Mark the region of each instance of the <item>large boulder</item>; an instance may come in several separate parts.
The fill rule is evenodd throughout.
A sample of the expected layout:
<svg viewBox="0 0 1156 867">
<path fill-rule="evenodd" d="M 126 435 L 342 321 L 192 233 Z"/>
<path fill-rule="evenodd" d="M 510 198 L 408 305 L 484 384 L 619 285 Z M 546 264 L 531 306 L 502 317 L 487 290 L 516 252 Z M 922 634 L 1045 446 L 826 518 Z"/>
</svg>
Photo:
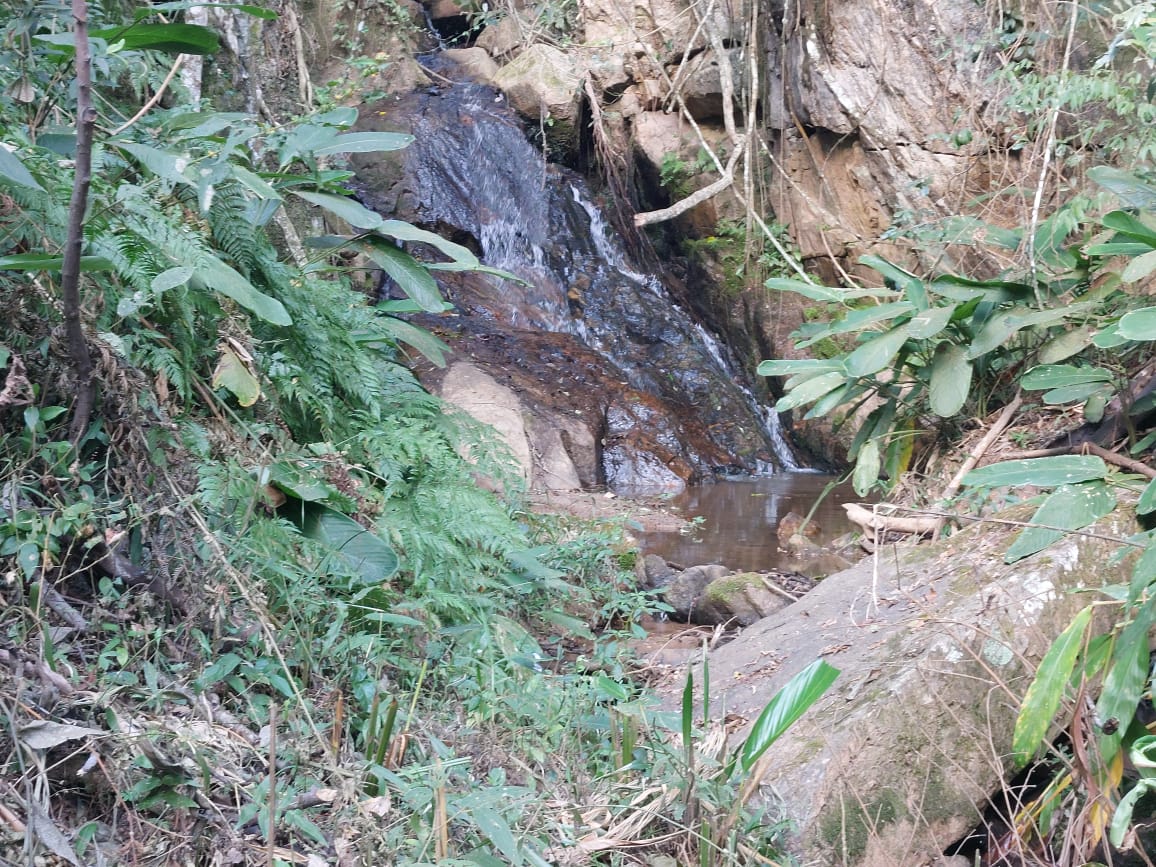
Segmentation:
<svg viewBox="0 0 1156 867">
<path fill-rule="evenodd" d="M 686 0 L 583 0 L 580 9 L 586 44 L 593 46 L 611 48 L 619 52 L 640 55 L 650 53 L 663 63 L 677 61 L 685 52 L 694 53 L 708 46 L 709 42 L 704 27 L 700 27 L 699 14 L 708 14 L 707 25 L 714 29 L 724 41 L 734 45 L 742 40 L 743 23 L 742 4 L 723 2 L 696 5 Z"/>
<path fill-rule="evenodd" d="M 578 54 L 565 52 L 553 46 L 539 43 L 531 46 L 499 69 L 494 78 L 494 85 L 505 93 L 513 107 L 523 116 L 533 121 L 549 121 L 572 129 L 577 124 L 579 111 L 579 93 L 583 72 Z"/>
<path fill-rule="evenodd" d="M 705 625 L 729 624 L 748 627 L 790 605 L 788 596 L 781 592 L 776 593 L 768 585 L 769 579 L 759 573 L 742 572 L 716 578 L 707 585 L 701 597 L 693 607 L 691 617 L 693 622 Z"/>
<path fill-rule="evenodd" d="M 1054 638 L 1093 597 L 1076 591 L 1128 580 L 1129 564 L 1112 561 L 1117 546 L 1103 537 L 1125 537 L 1134 529 L 1110 518 L 1096 527 L 1098 536 L 1070 536 L 1045 551 L 1009 566 L 1002 559 L 1016 529 L 986 523 L 931 546 L 888 552 L 825 580 L 798 602 L 744 630 L 737 639 L 711 653 L 712 708 L 753 721 L 779 687 L 814 660 L 823 656 L 842 672 L 833 688 L 771 748 L 763 791 L 777 793 L 782 813 L 796 824 L 791 846 L 802 863 L 880 867 L 929 864 L 980 821 L 983 806 L 1007 773 L 1014 720 L 1036 665 Z M 1031 511 L 1019 510 L 1006 517 L 1026 521 Z M 776 666 L 767 666 L 766 650 L 774 650 Z M 676 709 L 679 699 L 673 689 L 667 704 Z"/>
</svg>

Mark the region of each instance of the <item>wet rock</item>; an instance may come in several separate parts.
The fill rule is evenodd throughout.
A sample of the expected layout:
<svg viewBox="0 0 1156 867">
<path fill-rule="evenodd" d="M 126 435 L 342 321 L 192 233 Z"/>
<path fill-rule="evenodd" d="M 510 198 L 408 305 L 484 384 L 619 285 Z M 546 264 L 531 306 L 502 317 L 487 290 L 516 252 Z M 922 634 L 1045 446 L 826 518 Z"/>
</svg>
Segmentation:
<svg viewBox="0 0 1156 867">
<path fill-rule="evenodd" d="M 650 587 L 661 587 L 670 583 L 677 573 L 663 558 L 657 555 L 651 554 L 643 557 L 643 572 L 646 585 Z"/>
<path fill-rule="evenodd" d="M 852 567 L 855 561 L 837 552 L 822 548 L 811 550 L 796 550 L 793 555 L 786 563 L 787 568 L 808 578 L 817 580 L 843 571 Z"/>
<path fill-rule="evenodd" d="M 447 49 L 441 52 L 441 58 L 455 64 L 462 74 L 480 83 L 492 85 L 499 68 L 498 64 L 484 48 L 475 46 L 470 48 L 461 48 Z"/>
<path fill-rule="evenodd" d="M 755 624 L 709 655 L 710 677 L 718 689 L 710 704 L 754 721 L 771 696 L 791 677 L 821 656 L 841 671 L 833 687 L 766 753 L 769 768 L 762 791 L 778 793 L 777 809 L 796 824 L 789 848 L 800 863 L 872 867 L 926 864 L 976 825 L 987 800 L 1003 783 L 1019 701 L 1031 680 L 1033 668 L 1078 610 L 1090 601 L 1089 594 L 1072 591 L 1128 582 L 1132 564 L 1113 561 L 1117 546 L 1106 539 L 1127 537 L 1135 528 L 1112 516 L 1092 528 L 1101 538 L 1074 535 L 1031 557 L 1006 566 L 1002 559 L 1017 530 L 986 523 L 933 545 L 904 549 L 830 577 L 793 605 Z M 1031 507 L 1008 511 L 1002 516 L 1017 522 L 1031 517 Z M 752 677 L 765 664 L 767 648 L 780 655 L 775 667 Z M 664 703 L 673 710 L 679 706 L 678 688 L 673 686 Z"/>
<path fill-rule="evenodd" d="M 781 543 L 788 544 L 793 536 L 801 535 L 809 539 L 813 539 L 821 534 L 821 528 L 815 520 L 807 521 L 805 517 L 794 511 L 790 511 L 780 519 L 776 532 Z"/>
<path fill-rule="evenodd" d="M 578 95 L 582 72 L 578 57 L 547 44 L 534 44 L 499 69 L 493 80 L 495 85 L 505 93 L 513 107 L 527 119 L 537 122 L 547 118 L 572 129 L 578 120 Z"/>
<path fill-rule="evenodd" d="M 678 620 L 694 622 L 695 609 L 707 586 L 716 579 L 730 574 L 730 570 L 720 565 L 707 565 L 688 568 L 674 577 L 667 586 L 663 598 L 673 609 L 673 617 Z"/>
<path fill-rule="evenodd" d="M 768 588 L 765 577 L 759 573 L 746 572 L 718 577 L 711 581 L 693 608 L 691 615 L 692 622 L 708 625 L 723 624 L 736 624 L 743 627 L 749 626 L 789 605 L 790 600 Z"/>
<path fill-rule="evenodd" d="M 513 16 L 509 16 L 493 24 L 486 26 L 479 35 L 475 43 L 476 47 L 484 49 L 493 57 L 501 59 L 508 59 L 523 43 L 522 32 L 517 19 Z"/>
</svg>

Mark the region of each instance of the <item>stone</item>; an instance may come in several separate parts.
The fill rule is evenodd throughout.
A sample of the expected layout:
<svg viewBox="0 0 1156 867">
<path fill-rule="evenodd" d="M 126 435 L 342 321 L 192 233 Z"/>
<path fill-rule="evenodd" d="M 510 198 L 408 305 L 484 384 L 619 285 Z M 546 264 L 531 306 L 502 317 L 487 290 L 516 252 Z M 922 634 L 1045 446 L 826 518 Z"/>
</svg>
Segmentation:
<svg viewBox="0 0 1156 867">
<path fill-rule="evenodd" d="M 506 58 L 518 50 L 524 42 L 522 30 L 517 18 L 513 16 L 509 16 L 493 24 L 486 26 L 478 36 L 475 42 L 475 46 L 486 51 L 494 58 Z"/>
<path fill-rule="evenodd" d="M 1106 539 L 1128 537 L 1135 528 L 1121 517 L 1110 516 L 1089 529 L 1102 538 L 1072 535 L 1033 556 L 1006 566 L 1002 557 L 1019 530 L 986 522 L 937 543 L 892 551 L 828 578 L 792 606 L 754 624 L 709 655 L 713 708 L 754 721 L 776 691 L 811 662 L 822 657 L 841 672 L 831 689 L 769 749 L 762 791 L 776 793 L 775 812 L 790 817 L 795 829 L 787 844 L 799 863 L 873 867 L 925 864 L 977 825 L 987 801 L 1010 769 L 1011 740 L 1019 702 L 1031 682 L 1032 671 L 1055 638 L 1092 596 L 1074 591 L 1129 581 L 1131 561 L 1113 562 L 1117 545 Z M 1032 507 L 1017 507 L 1000 516 L 1015 522 L 1030 519 Z M 678 684 L 669 685 L 664 706 L 677 712 L 680 700 Z M 777 654 L 776 665 L 757 677 L 769 648 Z"/>
<path fill-rule="evenodd" d="M 442 19 L 462 17 L 467 14 L 460 3 L 455 0 L 430 0 L 426 6 L 428 13 L 430 19 L 435 22 Z"/>
<path fill-rule="evenodd" d="M 516 394 L 476 366 L 467 362 L 452 363 L 441 384 L 440 395 L 445 401 L 456 406 L 481 423 L 491 426 L 514 459 L 523 478 L 529 483 L 533 468 L 529 442 L 523 417 L 523 407 Z"/>
<path fill-rule="evenodd" d="M 441 52 L 441 57 L 451 61 L 456 64 L 460 71 L 470 78 L 482 84 L 492 85 L 499 68 L 497 63 L 484 48 L 475 46 L 470 48 L 455 48 L 447 49 Z"/>
<path fill-rule="evenodd" d="M 718 577 L 710 582 L 690 613 L 691 622 L 706 625 L 728 624 L 748 627 L 786 607 L 791 602 L 782 595 L 774 592 L 768 588 L 761 574 L 747 572 Z"/>
<path fill-rule="evenodd" d="M 584 36 L 588 45 L 612 49 L 623 54 L 651 54 L 665 64 L 679 59 L 685 52 L 694 52 L 707 46 L 708 42 L 692 4 L 686 0 L 583 0 L 580 6 Z M 730 2 L 720 2 L 702 6 L 701 11 L 709 11 L 708 24 L 727 42 L 736 43 L 742 40 L 742 5 Z"/>
<path fill-rule="evenodd" d="M 672 68 L 670 72 L 676 88 L 681 94 L 688 111 L 698 121 L 720 121 L 724 115 L 724 105 L 719 58 L 712 49 L 696 55 L 681 68 Z M 725 52 L 731 68 L 732 94 L 740 93 L 742 80 L 743 58 L 741 49 L 730 49 Z"/>
<path fill-rule="evenodd" d="M 514 108 L 526 118 L 536 122 L 546 118 L 571 128 L 578 121 L 578 95 L 583 73 L 578 57 L 553 46 L 539 43 L 531 46 L 498 70 L 494 78 L 494 85 L 504 92 Z"/>
<path fill-rule="evenodd" d="M 814 538 L 820 535 L 821 529 L 815 520 L 806 521 L 805 517 L 794 511 L 790 511 L 780 519 L 776 531 L 779 541 L 785 544 L 796 534 L 801 534 L 808 538 Z"/>
<path fill-rule="evenodd" d="M 674 609 L 672 613 L 674 618 L 683 621 L 691 620 L 696 605 L 708 585 L 716 579 L 730 574 L 730 570 L 720 565 L 707 565 L 688 568 L 674 577 L 666 587 L 663 598 L 665 602 Z"/>
<path fill-rule="evenodd" d="M 643 557 L 643 573 L 646 585 L 650 587 L 661 587 L 670 583 L 677 573 L 663 558 L 657 555 L 651 554 Z"/>
</svg>

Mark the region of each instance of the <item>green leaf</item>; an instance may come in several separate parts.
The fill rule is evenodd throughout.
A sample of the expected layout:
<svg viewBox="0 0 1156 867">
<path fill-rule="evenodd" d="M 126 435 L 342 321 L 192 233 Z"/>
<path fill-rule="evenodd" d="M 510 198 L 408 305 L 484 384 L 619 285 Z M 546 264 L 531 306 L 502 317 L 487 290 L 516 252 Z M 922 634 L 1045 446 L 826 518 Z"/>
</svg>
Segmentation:
<svg viewBox="0 0 1156 867">
<path fill-rule="evenodd" d="M 595 681 L 596 686 L 599 692 L 604 696 L 620 702 L 628 701 L 629 695 L 626 688 L 623 684 L 603 673 L 599 673 Z"/>
<path fill-rule="evenodd" d="M 1123 337 L 1129 340 L 1145 341 L 1156 340 L 1156 307 L 1144 307 L 1130 312 L 1120 319 L 1118 326 L 1118 333 Z"/>
<path fill-rule="evenodd" d="M 1148 514 L 1156 510 L 1156 478 L 1148 483 L 1137 504 L 1136 508 L 1136 512 L 1141 515 Z"/>
<path fill-rule="evenodd" d="M 787 278 L 770 278 L 765 283 L 765 287 L 778 291 L 789 291 L 814 300 L 839 304 L 867 297 L 880 299 L 898 297 L 898 292 L 883 288 L 849 289 L 838 288 Z"/>
<path fill-rule="evenodd" d="M 219 51 L 219 38 L 214 30 L 200 25 L 179 23 L 152 24 L 148 23 L 137 23 L 127 27 L 105 28 L 91 31 L 90 36 L 105 40 L 111 44 L 123 41 L 123 50 L 152 49 L 174 54 L 182 53 L 196 55 L 214 54 Z"/>
<path fill-rule="evenodd" d="M 1112 374 L 1108 371 L 1099 368 L 1057 364 L 1043 364 L 1033 368 L 1021 379 L 1020 386 L 1027 390 L 1047 390 L 1091 383 L 1106 383 L 1112 381 Z"/>
<path fill-rule="evenodd" d="M 446 367 L 446 354 L 449 350 L 449 346 L 428 331 L 404 320 L 388 317 L 382 317 L 380 324 L 395 340 L 407 344 L 420 353 L 438 368 Z"/>
<path fill-rule="evenodd" d="M 1013 750 L 1017 766 L 1022 766 L 1033 757 L 1058 711 L 1066 683 L 1070 682 L 1092 613 L 1092 606 L 1087 606 L 1080 611 L 1065 630 L 1055 639 L 1039 665 L 1032 683 L 1025 696 L 1014 727 Z"/>
<path fill-rule="evenodd" d="M 1106 478 L 1107 466 L 1100 457 L 1088 455 L 1062 455 L 1056 456 L 1008 461 L 992 464 L 969 472 L 963 481 L 964 485 L 975 487 L 1013 487 L 1023 485 L 1050 487 Z"/>
<path fill-rule="evenodd" d="M 1116 847 L 1120 847 L 1123 843 L 1128 830 L 1132 825 L 1134 811 L 1140 799 L 1146 794 L 1156 789 L 1156 780 L 1150 779 L 1141 779 L 1121 798 L 1114 812 L 1109 828 L 1109 842 Z"/>
<path fill-rule="evenodd" d="M 838 359 L 775 359 L 762 361 L 758 366 L 757 373 L 761 376 L 789 376 L 797 373 L 806 372 L 824 373 L 844 370 L 843 361 Z"/>
<path fill-rule="evenodd" d="M 191 163 L 188 154 L 165 151 L 138 143 L 114 141 L 112 145 L 129 154 L 153 174 L 175 183 L 191 183 L 184 173 Z"/>
<path fill-rule="evenodd" d="M 323 193 L 293 190 L 293 194 L 311 203 L 329 211 L 356 228 L 371 230 L 379 229 L 385 222 L 381 216 L 350 198 Z"/>
<path fill-rule="evenodd" d="M 1043 394 L 1041 400 L 1048 405 L 1059 405 L 1072 402 L 1085 401 L 1098 394 L 1108 395 L 1112 393 L 1112 389 L 1104 383 L 1100 382 L 1087 383 L 1070 385 L 1048 391 Z"/>
<path fill-rule="evenodd" d="M 775 409 L 780 413 L 808 403 L 839 387 L 846 382 L 846 375 L 840 372 L 831 372 L 811 379 L 793 389 L 776 403 Z"/>
<path fill-rule="evenodd" d="M 237 271 L 214 257 L 207 257 L 196 263 L 196 278 L 208 288 L 223 294 L 262 319 L 276 325 L 287 326 L 292 325 L 292 319 L 281 302 L 259 291 Z"/>
<path fill-rule="evenodd" d="M 9 150 L 4 144 L 0 142 L 0 178 L 18 185 L 43 191 L 43 187 L 39 184 L 15 154 Z"/>
<path fill-rule="evenodd" d="M 400 241 L 419 242 L 429 244 L 442 252 L 456 262 L 470 268 L 480 267 L 480 263 L 474 253 L 464 246 L 448 240 L 434 233 L 417 227 L 407 222 L 396 220 L 387 220 L 377 227 L 378 232 Z"/>
<path fill-rule="evenodd" d="M 929 385 L 929 404 L 932 411 L 941 418 L 948 418 L 957 414 L 964 405 L 969 393 L 973 370 L 964 347 L 956 344 L 942 343 L 937 347 L 931 363 L 931 369 Z"/>
<path fill-rule="evenodd" d="M 43 271 L 60 271 L 63 263 L 63 257 L 46 254 L 33 253 L 31 254 L 16 254 L 0 257 L 0 270 Z M 113 263 L 104 257 L 96 256 L 82 256 L 80 260 L 80 272 L 110 271 L 114 269 Z"/>
<path fill-rule="evenodd" d="M 909 322 L 909 336 L 916 339 L 927 339 L 938 335 L 949 323 L 958 305 L 952 304 L 945 306 L 932 307 L 916 314 Z"/>
<path fill-rule="evenodd" d="M 1052 364 L 1060 362 L 1077 354 L 1083 350 L 1092 342 L 1095 329 L 1089 325 L 1083 325 L 1058 335 L 1050 340 L 1041 347 L 1038 358 L 1042 364 Z"/>
<path fill-rule="evenodd" d="M 409 298 L 419 305 L 424 311 L 443 313 L 449 306 L 441 296 L 437 283 L 428 271 L 417 260 L 388 240 L 368 238 L 356 246 L 393 279 Z"/>
<path fill-rule="evenodd" d="M 741 764 L 744 772 L 748 771 L 777 739 L 822 696 L 835 680 L 840 672 L 820 658 L 790 679 L 768 703 L 756 721 L 748 737 L 740 748 Z"/>
<path fill-rule="evenodd" d="M 180 266 L 165 270 L 152 279 L 150 287 L 154 293 L 159 294 L 187 283 L 194 275 L 194 269 L 187 266 Z"/>
<path fill-rule="evenodd" d="M 253 406 L 260 396 L 261 391 L 259 382 L 239 356 L 231 348 L 223 347 L 211 382 L 213 388 L 223 387 L 233 394 L 242 407 Z"/>
<path fill-rule="evenodd" d="M 1045 526 L 1024 528 L 1005 554 L 1005 563 L 1011 563 L 1042 550 L 1065 536 L 1067 532 L 1083 528 L 1110 513 L 1117 504 L 1116 498 L 1101 481 L 1075 485 L 1064 485 L 1058 488 L 1042 503 L 1033 516 L 1031 523 Z"/>
<path fill-rule="evenodd" d="M 494 810 L 482 807 L 476 807 L 469 812 L 469 816 L 482 834 L 503 856 L 506 863 L 515 867 L 523 863 L 523 857 L 513 832 L 510 826 L 503 817 Z"/>
<path fill-rule="evenodd" d="M 1101 221 L 1104 226 L 1146 244 L 1151 248 L 1156 248 L 1156 232 L 1134 215 L 1125 211 L 1117 210 L 1105 215 Z"/>
<path fill-rule="evenodd" d="M 393 151 L 406 148 L 415 140 L 413 135 L 389 132 L 355 132 L 336 136 L 332 142 L 314 150 L 314 155 L 324 155 L 342 153 L 363 153 Z"/>
<path fill-rule="evenodd" d="M 889 366 L 902 348 L 908 337 L 908 325 L 901 325 L 869 340 L 855 349 L 845 360 L 846 371 L 852 376 L 867 376 L 878 372 Z"/>
<path fill-rule="evenodd" d="M 832 335 L 859 331 L 877 322 L 888 321 L 914 311 L 914 305 L 906 301 L 882 304 L 856 310 L 839 320 L 824 327 L 806 340 L 797 344 L 797 349 L 802 349 Z"/>
<path fill-rule="evenodd" d="M 1131 260 L 1121 273 L 1121 280 L 1125 283 L 1130 283 L 1146 278 L 1156 270 L 1156 250 L 1152 250 Z"/>
<path fill-rule="evenodd" d="M 1088 305 L 1079 304 L 1042 310 L 1035 310 L 1020 306 L 1004 312 L 998 313 L 990 319 L 971 344 L 968 353 L 969 359 L 975 359 L 1001 346 L 1021 330 L 1028 327 L 1053 324 L 1061 321 L 1068 316 L 1083 310 Z"/>
<path fill-rule="evenodd" d="M 852 476 L 852 482 L 855 492 L 860 496 L 866 496 L 878 479 L 881 468 L 881 456 L 879 440 L 873 438 L 863 443 L 858 452 L 856 463 Z"/>
<path fill-rule="evenodd" d="M 1112 734 L 1102 734 L 1098 739 L 1103 761 L 1109 763 L 1119 750 L 1123 737 L 1134 717 L 1148 680 L 1150 654 L 1148 636 L 1153 620 L 1153 599 L 1149 599 L 1137 610 L 1133 620 L 1120 632 L 1113 654 L 1113 663 L 1104 681 L 1097 707 L 1097 717 L 1102 720 L 1117 720 L 1117 730 Z"/>
<path fill-rule="evenodd" d="M 1130 604 L 1135 603 L 1156 578 L 1156 541 L 1150 541 L 1145 549 L 1134 565 L 1129 585 L 1128 600 Z"/>
<path fill-rule="evenodd" d="M 1105 166 L 1097 166 L 1088 170 L 1087 176 L 1113 193 L 1127 205 L 1131 207 L 1149 210 L 1156 210 L 1156 188 L 1142 180 L 1134 173 Z"/>
<path fill-rule="evenodd" d="M 937 294 L 961 301 L 981 299 L 997 303 L 1001 303 L 1026 299 L 1032 296 L 1031 287 L 1026 284 L 999 280 L 978 280 L 955 275 L 940 275 L 932 281 L 932 288 Z"/>
<path fill-rule="evenodd" d="M 304 503 L 302 530 L 304 535 L 325 545 L 361 575 L 363 583 L 367 585 L 379 584 L 394 574 L 399 566 L 398 557 L 392 548 L 377 535 L 341 513 L 317 503 Z"/>
</svg>

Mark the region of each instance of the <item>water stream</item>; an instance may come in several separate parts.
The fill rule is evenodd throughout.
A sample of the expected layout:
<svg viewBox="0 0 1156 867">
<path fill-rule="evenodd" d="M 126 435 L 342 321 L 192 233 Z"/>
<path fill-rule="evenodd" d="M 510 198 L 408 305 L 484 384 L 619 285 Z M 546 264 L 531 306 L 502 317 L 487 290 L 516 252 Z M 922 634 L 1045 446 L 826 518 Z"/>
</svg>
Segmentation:
<svg viewBox="0 0 1156 867">
<path fill-rule="evenodd" d="M 653 396 L 677 415 L 693 417 L 726 460 L 711 458 L 703 473 L 721 469 L 756 474 L 799 467 L 775 415 L 762 405 L 727 347 L 671 298 L 660 277 L 631 262 L 624 245 L 601 212 L 583 178 L 567 169 L 545 163 L 498 92 L 477 84 L 462 83 L 431 89 L 420 96 L 413 123 L 416 140 L 404 156 L 415 187 L 413 201 L 419 220 L 428 225 L 449 227 L 475 244 L 486 264 L 512 272 L 526 281 L 521 285 L 486 276 L 452 299 L 464 312 L 507 328 L 569 334 L 610 361 L 630 387 Z"/>
<path fill-rule="evenodd" d="M 750 571 L 792 568 L 791 556 L 781 547 L 776 531 L 782 518 L 793 511 L 805 517 L 831 481 L 831 477 L 817 473 L 783 472 L 770 477 L 720 481 L 716 484 L 691 486 L 668 501 L 674 510 L 695 523 L 687 533 L 644 533 L 641 538 L 643 553 L 659 555 L 670 562 L 685 566 L 721 564 L 735 570 Z M 849 484 L 834 488 L 817 506 L 812 519 L 820 529 L 813 541 L 825 545 L 852 529 L 840 504 L 857 500 Z"/>
</svg>

